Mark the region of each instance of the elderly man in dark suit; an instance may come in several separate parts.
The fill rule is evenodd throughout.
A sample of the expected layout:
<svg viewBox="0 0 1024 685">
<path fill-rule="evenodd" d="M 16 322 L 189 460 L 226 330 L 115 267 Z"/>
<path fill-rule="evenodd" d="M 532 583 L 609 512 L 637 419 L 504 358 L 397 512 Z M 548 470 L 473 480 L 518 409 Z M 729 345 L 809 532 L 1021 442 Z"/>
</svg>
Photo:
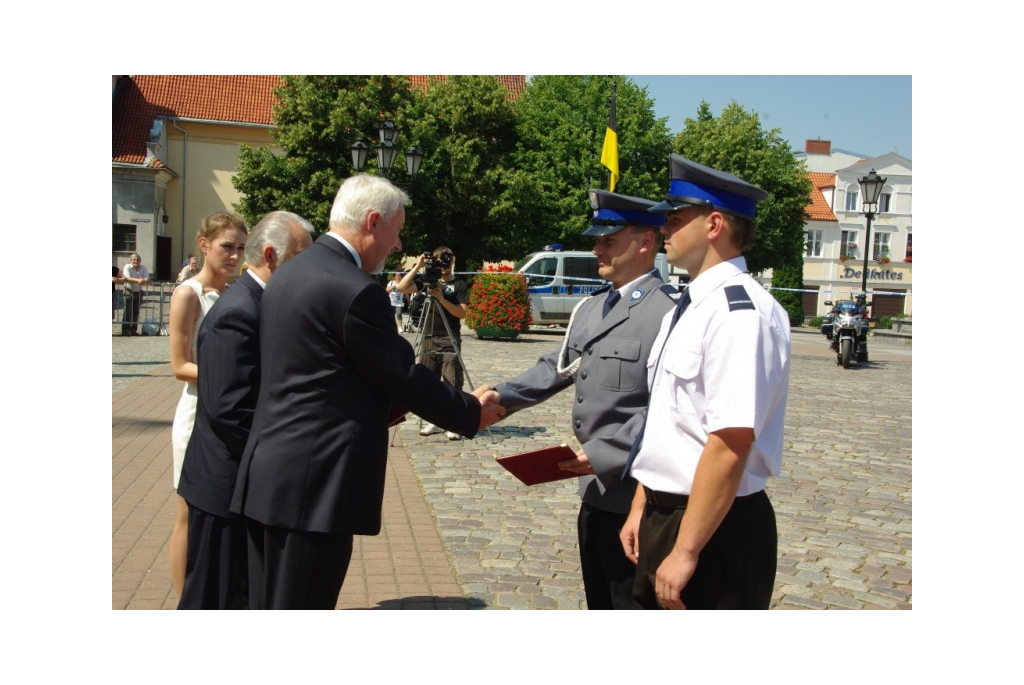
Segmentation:
<svg viewBox="0 0 1024 685">
<path fill-rule="evenodd" d="M 178 609 L 215 609 L 248 608 L 247 538 L 245 520 L 229 511 L 239 464 L 250 431 L 260 385 L 260 303 L 264 289 L 279 266 L 312 245 L 313 226 L 292 212 L 277 211 L 267 214 L 249 233 L 245 256 L 248 268 L 217 301 L 200 326 L 197 345 L 203 360 L 197 384 L 199 398 L 195 426 L 186 451 L 178 492 L 189 506 L 189 527 L 186 575 Z"/>
<path fill-rule="evenodd" d="M 594 252 L 598 259 L 598 274 L 611 283 L 579 303 L 573 314 L 561 348 L 541 357 L 534 367 L 497 386 L 502 405 L 511 412 L 535 405 L 569 387 L 574 387 L 573 428 L 581 446 L 576 458 L 559 464 L 561 468 L 579 474 L 579 492 L 582 502 L 578 518 L 578 532 L 584 588 L 589 609 L 632 609 L 633 564 L 623 556 L 619 537 L 637 485 L 633 479 L 620 477 L 635 437 L 641 426 L 648 399 L 646 363 L 661 320 L 675 305 L 676 290 L 663 282 L 653 263 L 661 244 L 659 229 L 665 219 L 648 211 L 654 201 L 591 189 L 592 224 L 583 234 L 595 238 Z"/>
<path fill-rule="evenodd" d="M 441 382 L 430 370 L 415 363 L 413 347 L 397 333 L 387 293 L 369 274 L 380 273 L 389 255 L 400 250 L 407 195 L 384 178 L 361 175 L 346 179 L 338 191 L 330 215 L 330 230 L 308 249 L 281 267 L 266 290 L 262 303 L 262 379 L 254 422 L 239 471 L 231 509 L 246 516 L 249 533 L 250 608 L 334 608 L 352 553 L 353 535 L 377 535 L 380 529 L 388 443 L 389 410 L 393 402 L 444 428 L 471 437 L 504 414 L 493 392 L 482 387 L 469 394 Z"/>
</svg>

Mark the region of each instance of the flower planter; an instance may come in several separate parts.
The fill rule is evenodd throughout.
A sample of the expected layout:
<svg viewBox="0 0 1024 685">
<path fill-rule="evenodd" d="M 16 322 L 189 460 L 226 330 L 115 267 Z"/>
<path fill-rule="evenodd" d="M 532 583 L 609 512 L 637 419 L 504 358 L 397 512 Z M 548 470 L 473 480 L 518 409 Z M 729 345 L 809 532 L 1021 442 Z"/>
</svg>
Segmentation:
<svg viewBox="0 0 1024 685">
<path fill-rule="evenodd" d="M 479 339 L 500 339 L 509 340 L 514 339 L 519 336 L 519 331 L 512 329 L 477 328 L 474 331 L 476 335 Z"/>
<path fill-rule="evenodd" d="M 531 321 L 531 311 L 526 279 L 520 274 L 512 273 L 508 266 L 499 269 L 489 268 L 487 272 L 482 272 L 476 275 L 470 291 L 468 309 L 465 325 L 475 331 L 478 338 L 510 340 L 516 338 L 521 331 L 526 331 Z"/>
</svg>

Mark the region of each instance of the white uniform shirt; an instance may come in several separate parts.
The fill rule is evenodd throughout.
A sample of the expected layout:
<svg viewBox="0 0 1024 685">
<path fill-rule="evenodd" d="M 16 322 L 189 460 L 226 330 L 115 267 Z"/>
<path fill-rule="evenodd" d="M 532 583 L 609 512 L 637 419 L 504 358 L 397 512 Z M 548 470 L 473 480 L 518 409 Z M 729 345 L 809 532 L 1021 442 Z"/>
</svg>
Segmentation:
<svg viewBox="0 0 1024 685">
<path fill-rule="evenodd" d="M 630 473 L 651 490 L 690 495 L 695 471 L 709 434 L 722 428 L 752 427 L 756 438 L 747 460 L 737 496 L 749 495 L 764 489 L 768 476 L 779 474 L 782 458 L 784 418 L 790 373 L 790 330 L 787 313 L 771 294 L 746 273 L 745 258 L 738 257 L 708 269 L 689 284 L 691 303 L 665 341 L 674 311 L 666 315 L 648 361 L 648 382 L 651 392 L 643 443 Z"/>
</svg>

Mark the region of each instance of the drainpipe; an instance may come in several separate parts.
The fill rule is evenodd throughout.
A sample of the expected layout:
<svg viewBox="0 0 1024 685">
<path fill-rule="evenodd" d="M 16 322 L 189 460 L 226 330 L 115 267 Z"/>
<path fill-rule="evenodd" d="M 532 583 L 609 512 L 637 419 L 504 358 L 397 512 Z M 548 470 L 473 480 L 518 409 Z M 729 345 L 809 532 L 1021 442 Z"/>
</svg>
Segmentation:
<svg viewBox="0 0 1024 685">
<path fill-rule="evenodd" d="M 183 145 L 183 166 L 181 175 L 182 185 L 181 214 L 182 227 L 181 231 L 180 252 L 178 266 L 185 258 L 186 213 L 185 215 L 187 183 L 187 162 L 188 140 L 188 131 L 178 126 L 176 119 L 170 119 L 173 126 L 183 133 L 184 138 Z"/>
</svg>

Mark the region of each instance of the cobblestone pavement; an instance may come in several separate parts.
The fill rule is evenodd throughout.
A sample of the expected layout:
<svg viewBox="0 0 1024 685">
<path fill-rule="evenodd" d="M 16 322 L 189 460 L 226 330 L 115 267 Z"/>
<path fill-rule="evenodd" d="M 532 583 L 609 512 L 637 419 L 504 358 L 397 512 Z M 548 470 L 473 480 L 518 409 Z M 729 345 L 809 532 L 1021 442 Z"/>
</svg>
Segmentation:
<svg viewBox="0 0 1024 685">
<path fill-rule="evenodd" d="M 871 343 L 871 363 L 842 370 L 816 330 L 798 329 L 793 332 L 792 374 L 787 415 L 785 456 L 781 476 L 769 481 L 768 492 L 776 511 L 779 530 L 779 566 L 772 606 L 781 609 L 891 609 L 912 607 L 912 519 L 911 348 L 897 343 Z M 575 530 L 579 503 L 574 480 L 526 487 L 495 463 L 494 456 L 565 443 L 577 447 L 570 428 L 572 392 L 563 392 L 545 403 L 516 414 L 472 440 L 448 441 L 443 433 L 419 437 L 420 421 L 414 417 L 397 427 L 404 444 L 448 556 L 471 607 L 494 609 L 585 609 Z M 473 386 L 500 381 L 529 367 L 538 357 L 560 345 L 561 331 L 535 331 L 514 341 L 480 341 L 464 329 L 463 355 Z M 168 362 L 166 337 L 122 339 L 114 335 L 113 391 Z"/>
</svg>

